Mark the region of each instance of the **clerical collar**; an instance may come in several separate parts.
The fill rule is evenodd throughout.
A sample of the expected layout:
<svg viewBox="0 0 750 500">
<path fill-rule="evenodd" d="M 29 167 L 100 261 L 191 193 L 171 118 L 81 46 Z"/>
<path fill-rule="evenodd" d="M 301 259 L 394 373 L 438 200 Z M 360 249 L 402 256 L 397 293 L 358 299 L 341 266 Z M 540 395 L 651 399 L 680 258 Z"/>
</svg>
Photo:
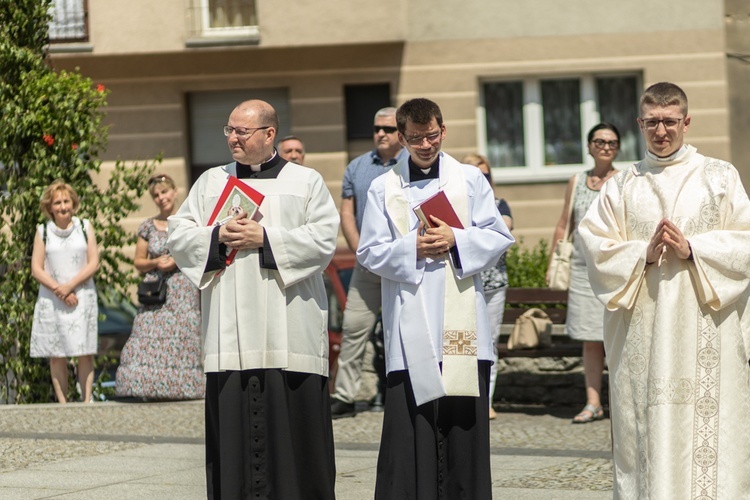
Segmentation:
<svg viewBox="0 0 750 500">
<path fill-rule="evenodd" d="M 267 161 L 259 165 L 248 165 L 237 162 L 237 178 L 276 178 L 283 167 L 288 162 L 278 155 L 276 150 L 275 147 L 272 157 Z"/>
<path fill-rule="evenodd" d="M 410 156 L 408 161 L 409 165 L 409 178 L 411 182 L 430 179 L 439 179 L 439 156 L 436 160 L 429 168 L 423 169 L 416 165 Z"/>
<path fill-rule="evenodd" d="M 648 149 L 646 153 L 650 160 L 660 163 L 672 162 L 678 157 L 684 154 L 687 150 L 687 145 L 683 144 L 681 148 L 680 148 L 675 152 L 671 155 L 666 157 L 661 157 L 657 156 L 650 151 Z"/>
</svg>

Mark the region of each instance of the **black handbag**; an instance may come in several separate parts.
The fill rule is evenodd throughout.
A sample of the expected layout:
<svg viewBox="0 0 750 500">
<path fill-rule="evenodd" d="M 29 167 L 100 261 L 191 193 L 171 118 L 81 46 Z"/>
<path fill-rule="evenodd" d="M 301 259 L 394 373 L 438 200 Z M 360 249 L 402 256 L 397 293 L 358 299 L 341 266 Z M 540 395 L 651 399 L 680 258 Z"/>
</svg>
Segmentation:
<svg viewBox="0 0 750 500">
<path fill-rule="evenodd" d="M 164 304 L 166 300 L 167 286 L 167 279 L 162 274 L 155 280 L 146 278 L 138 285 L 138 296 L 139 302 L 143 305 L 157 305 Z"/>
</svg>

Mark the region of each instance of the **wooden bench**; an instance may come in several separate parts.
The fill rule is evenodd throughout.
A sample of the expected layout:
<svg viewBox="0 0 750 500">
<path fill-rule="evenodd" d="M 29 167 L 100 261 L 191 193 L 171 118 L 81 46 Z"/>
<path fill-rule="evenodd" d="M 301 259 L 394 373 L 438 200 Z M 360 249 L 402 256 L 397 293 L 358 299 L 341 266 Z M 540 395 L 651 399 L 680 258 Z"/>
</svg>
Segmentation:
<svg viewBox="0 0 750 500">
<path fill-rule="evenodd" d="M 567 291 L 557 291 L 546 288 L 508 288 L 506 295 L 506 304 L 501 329 L 501 333 L 497 347 L 499 358 L 525 357 L 533 358 L 540 357 L 580 357 L 582 353 L 582 344 L 569 338 L 564 332 L 564 327 L 567 314 Z M 552 345 L 531 349 L 521 349 L 507 350 L 507 340 L 517 318 L 531 307 L 543 308 L 553 322 L 552 337 Z"/>
</svg>

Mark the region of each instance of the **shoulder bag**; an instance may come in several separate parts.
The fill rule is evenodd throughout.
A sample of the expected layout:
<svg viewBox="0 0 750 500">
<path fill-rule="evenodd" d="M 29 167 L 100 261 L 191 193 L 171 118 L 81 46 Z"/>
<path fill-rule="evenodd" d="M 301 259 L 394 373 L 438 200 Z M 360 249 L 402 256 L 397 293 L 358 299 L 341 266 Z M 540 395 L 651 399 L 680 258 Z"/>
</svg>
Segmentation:
<svg viewBox="0 0 750 500">
<path fill-rule="evenodd" d="M 143 305 L 158 305 L 166 303 L 167 281 L 164 275 L 159 274 L 158 278 L 147 277 L 138 285 L 138 296 L 139 302 Z"/>
<path fill-rule="evenodd" d="M 571 223 L 575 194 L 578 181 L 578 174 L 576 174 L 570 199 L 564 239 L 557 240 L 550 264 L 550 279 L 549 288 L 553 290 L 567 290 L 569 286 L 570 276 L 570 268 L 573 249 Z"/>
<path fill-rule="evenodd" d="M 552 321 L 544 311 L 538 308 L 531 308 L 517 318 L 507 343 L 508 350 L 521 349 L 530 349 L 541 347 L 549 346 L 551 342 Z"/>
</svg>

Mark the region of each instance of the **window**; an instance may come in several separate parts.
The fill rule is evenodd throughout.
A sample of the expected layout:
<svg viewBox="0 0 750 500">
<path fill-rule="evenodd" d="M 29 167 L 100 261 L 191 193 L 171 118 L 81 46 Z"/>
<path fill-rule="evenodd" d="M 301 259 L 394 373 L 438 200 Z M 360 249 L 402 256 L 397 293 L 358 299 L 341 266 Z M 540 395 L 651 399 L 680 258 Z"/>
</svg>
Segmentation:
<svg viewBox="0 0 750 500">
<path fill-rule="evenodd" d="M 227 143 L 227 138 L 223 135 L 222 127 L 226 125 L 229 116 L 236 105 L 246 100 L 255 99 L 261 99 L 272 105 L 276 111 L 279 119 L 279 128 L 276 137 L 283 137 L 289 134 L 290 127 L 288 89 L 247 89 L 210 92 L 195 92 L 188 95 L 191 176 L 193 183 L 205 171 L 212 167 L 226 164 L 233 161 Z"/>
<path fill-rule="evenodd" d="M 523 105 L 523 82 L 504 82 L 485 85 L 485 108 L 491 111 L 486 113 L 486 126 L 488 141 L 488 153 L 494 166 L 522 165 L 525 163 L 524 148 Z"/>
<path fill-rule="evenodd" d="M 200 0 L 202 31 L 203 35 L 227 35 L 258 34 L 258 26 L 255 0 Z"/>
<path fill-rule="evenodd" d="M 383 108 L 391 106 L 390 89 L 389 83 L 383 84 L 361 85 L 347 85 L 344 89 L 346 116 L 347 139 L 367 139 L 372 140 L 373 134 L 373 122 L 376 112 Z"/>
<path fill-rule="evenodd" d="M 637 106 L 640 89 L 640 77 L 632 75 L 591 76 L 552 78 L 536 78 L 506 81 L 487 81 L 482 84 L 482 106 L 480 110 L 480 135 L 483 148 L 497 174 L 497 179 L 510 181 L 549 180 L 564 179 L 584 165 L 593 165 L 588 152 L 586 138 L 589 129 L 601 121 L 611 122 L 620 129 L 621 146 L 617 162 L 636 161 L 644 150 L 636 119 L 638 111 Z"/>
<path fill-rule="evenodd" d="M 87 6 L 85 0 L 53 0 L 50 9 L 50 14 L 52 18 L 49 25 L 49 36 L 51 42 L 61 42 L 88 41 L 87 18 Z"/>
<path fill-rule="evenodd" d="M 186 46 L 191 47 L 205 47 L 231 45 L 253 45 L 258 43 L 260 39 L 256 0 L 184 0 L 187 10 L 186 20 L 188 24 Z"/>
<path fill-rule="evenodd" d="M 645 148 L 640 132 L 636 124 L 639 113 L 638 105 L 640 93 L 637 87 L 631 79 L 623 78 L 600 78 L 596 79 L 601 120 L 615 124 L 621 135 L 620 151 L 617 159 L 621 161 L 629 160 L 633 161 L 640 159 Z"/>
</svg>

